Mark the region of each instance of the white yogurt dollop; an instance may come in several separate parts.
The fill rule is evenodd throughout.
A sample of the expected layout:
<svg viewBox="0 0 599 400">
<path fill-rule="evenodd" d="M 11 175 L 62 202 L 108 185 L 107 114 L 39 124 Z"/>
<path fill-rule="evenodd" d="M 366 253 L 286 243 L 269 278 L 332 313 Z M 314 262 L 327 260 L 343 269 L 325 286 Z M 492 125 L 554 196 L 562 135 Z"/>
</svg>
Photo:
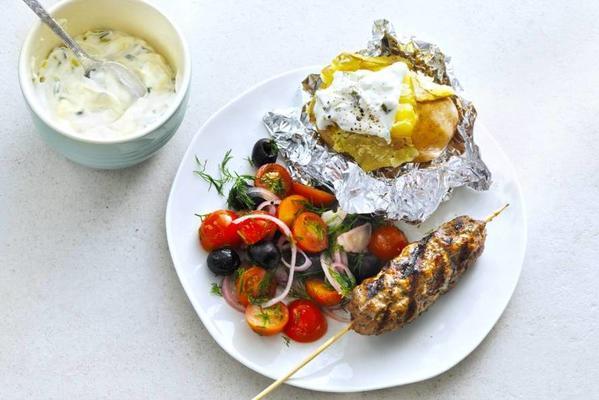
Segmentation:
<svg viewBox="0 0 599 400">
<path fill-rule="evenodd" d="M 175 99 L 175 74 L 164 58 L 143 40 L 114 30 L 88 32 L 75 38 L 77 42 L 91 55 L 97 58 L 119 62 L 129 68 L 145 84 L 147 92 L 143 97 L 136 99 L 131 94 L 113 74 L 93 73 L 93 79 L 85 77 L 83 68 L 71 51 L 64 47 L 56 47 L 41 64 L 34 78 L 39 96 L 54 121 L 66 130 L 82 137 L 101 140 L 120 139 L 133 135 L 151 124 L 161 117 Z"/>
<path fill-rule="evenodd" d="M 335 122 L 344 131 L 383 137 L 389 144 L 391 140 L 391 128 L 394 122 L 402 90 L 403 79 L 409 70 L 406 64 L 402 62 L 397 62 L 378 71 L 362 70 L 346 72 L 336 71 L 333 76 L 333 81 L 329 87 L 317 90 L 315 94 L 314 113 L 318 129 L 324 129 Z"/>
</svg>

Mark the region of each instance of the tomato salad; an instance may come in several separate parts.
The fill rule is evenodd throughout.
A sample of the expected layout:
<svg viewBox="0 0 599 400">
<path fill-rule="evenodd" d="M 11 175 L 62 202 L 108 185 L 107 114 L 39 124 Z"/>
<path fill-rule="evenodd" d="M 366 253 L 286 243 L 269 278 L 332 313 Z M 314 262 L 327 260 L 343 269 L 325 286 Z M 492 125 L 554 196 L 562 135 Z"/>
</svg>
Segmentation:
<svg viewBox="0 0 599 400">
<path fill-rule="evenodd" d="M 386 262 L 397 256 L 408 243 L 402 231 L 389 222 L 372 215 L 348 214 L 338 208 L 335 196 L 326 189 L 310 186 L 294 180 L 286 167 L 276 162 L 278 152 L 273 140 L 261 139 L 255 144 L 250 162 L 257 168 L 255 176 L 232 174 L 226 166 L 231 157 L 228 151 L 219 167 L 221 177 L 217 179 L 205 173 L 205 165 L 198 162 L 201 168 L 197 173 L 224 195 L 223 189 L 226 183 L 233 181 L 227 197 L 228 209 L 216 210 L 203 216 L 199 231 L 199 241 L 202 248 L 208 252 L 207 266 L 216 275 L 223 276 L 222 282 L 215 292 L 220 293 L 231 307 L 243 313 L 250 328 L 259 335 L 269 336 L 281 333 L 298 342 L 311 342 L 319 339 L 328 331 L 325 315 L 340 321 L 350 322 L 344 306 L 353 288 L 363 280 L 378 273 Z"/>
</svg>

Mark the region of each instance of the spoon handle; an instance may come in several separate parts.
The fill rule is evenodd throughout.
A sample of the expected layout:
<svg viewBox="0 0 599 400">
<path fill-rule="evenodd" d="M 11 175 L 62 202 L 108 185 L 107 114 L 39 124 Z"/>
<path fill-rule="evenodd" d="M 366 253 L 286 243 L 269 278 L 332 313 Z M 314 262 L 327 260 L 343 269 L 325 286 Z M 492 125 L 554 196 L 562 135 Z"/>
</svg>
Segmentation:
<svg viewBox="0 0 599 400">
<path fill-rule="evenodd" d="M 76 57 L 85 62 L 91 59 L 91 58 L 79 45 L 58 23 L 37 0 L 23 0 L 37 15 L 54 33 L 58 35 L 67 46 L 72 50 Z"/>
</svg>

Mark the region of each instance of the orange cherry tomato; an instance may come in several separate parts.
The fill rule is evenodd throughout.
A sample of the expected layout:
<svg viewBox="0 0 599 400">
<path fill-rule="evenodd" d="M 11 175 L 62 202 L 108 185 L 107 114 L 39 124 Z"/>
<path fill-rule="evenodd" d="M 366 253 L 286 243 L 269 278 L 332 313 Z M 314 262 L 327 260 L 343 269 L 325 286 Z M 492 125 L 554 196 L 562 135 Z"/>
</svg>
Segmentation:
<svg viewBox="0 0 599 400">
<path fill-rule="evenodd" d="M 270 299 L 276 294 L 276 282 L 272 274 L 268 274 L 266 270 L 257 266 L 251 266 L 241 272 L 237 278 L 235 284 L 237 297 L 240 304 L 247 306 L 251 303 L 257 300 Z"/>
<path fill-rule="evenodd" d="M 306 292 L 315 302 L 322 306 L 333 306 L 339 304 L 343 298 L 341 294 L 321 279 L 313 278 L 308 278 L 305 282 L 305 286 Z"/>
<path fill-rule="evenodd" d="M 284 303 L 280 302 L 270 307 L 263 307 L 251 304 L 246 307 L 245 314 L 246 321 L 252 330 L 258 334 L 264 336 L 271 336 L 282 332 L 288 322 L 289 314 L 287 306 Z"/>
<path fill-rule="evenodd" d="M 375 229 L 372 234 L 368 248 L 369 251 L 382 261 L 388 261 L 398 256 L 406 245 L 408 244 L 406 237 L 400 229 L 392 225 L 384 225 Z"/>
<path fill-rule="evenodd" d="M 297 182 L 293 182 L 293 193 L 306 197 L 313 205 L 320 207 L 327 206 L 331 204 L 337 200 L 334 195 L 322 190 Z"/>
<path fill-rule="evenodd" d="M 298 195 L 290 195 L 282 200 L 278 208 L 277 217 L 291 227 L 293 223 L 297 216 L 305 210 L 305 206 L 308 201 L 305 197 Z"/>
<path fill-rule="evenodd" d="M 204 218 L 198 231 L 201 246 L 207 251 L 209 251 L 226 246 L 234 246 L 239 245 L 241 241 L 237 233 L 237 226 L 233 225 L 232 221 L 238 217 L 234 212 L 227 210 L 217 210 Z"/>
<path fill-rule="evenodd" d="M 238 224 L 237 229 L 237 233 L 244 243 L 248 245 L 254 244 L 264 239 L 271 238 L 275 233 L 277 229 L 277 225 L 273 222 L 265 219 L 248 219 Z M 260 210 L 256 210 L 249 213 L 250 214 L 268 214 L 267 212 Z"/>
<path fill-rule="evenodd" d="M 284 333 L 290 338 L 296 341 L 305 343 L 315 341 L 321 338 L 327 332 L 327 321 L 317 305 L 313 301 L 302 299 L 292 301 L 288 306 L 289 319 L 287 324 L 284 329 Z"/>
<path fill-rule="evenodd" d="M 283 198 L 289 195 L 292 190 L 292 184 L 293 182 L 291 176 L 286 168 L 280 164 L 272 163 L 263 165 L 258 170 L 255 177 L 255 186 L 267 189 L 279 197 Z"/>
<path fill-rule="evenodd" d="M 312 253 L 317 253 L 325 250 L 328 246 L 328 228 L 326 224 L 319 215 L 311 212 L 302 212 L 295 220 L 292 227 L 293 238 L 296 240 L 296 244 L 304 251 Z"/>
</svg>

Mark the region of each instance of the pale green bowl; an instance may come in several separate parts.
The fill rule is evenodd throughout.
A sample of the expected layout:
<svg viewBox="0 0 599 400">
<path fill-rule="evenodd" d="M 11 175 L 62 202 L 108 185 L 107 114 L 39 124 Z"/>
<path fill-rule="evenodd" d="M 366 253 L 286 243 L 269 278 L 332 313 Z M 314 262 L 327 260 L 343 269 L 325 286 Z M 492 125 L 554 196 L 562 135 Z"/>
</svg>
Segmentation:
<svg viewBox="0 0 599 400">
<path fill-rule="evenodd" d="M 191 72 L 190 54 L 185 40 L 177 27 L 165 16 L 153 6 L 141 0 L 63 0 L 49 9 L 54 18 L 66 20 L 66 30 L 74 36 L 93 29 L 116 29 L 144 39 L 163 55 L 176 72 L 176 98 L 165 114 L 153 124 L 124 139 L 108 140 L 97 140 L 79 136 L 55 124 L 38 99 L 32 79 L 34 71 L 54 47 L 60 45 L 59 39 L 46 27 L 40 22 L 36 22 L 29 33 L 22 48 L 19 63 L 19 77 L 22 92 L 32 116 L 35 125 L 40 134 L 50 146 L 74 162 L 93 168 L 108 169 L 124 168 L 139 163 L 153 155 L 173 136 L 183 119 L 188 103 Z"/>
</svg>

